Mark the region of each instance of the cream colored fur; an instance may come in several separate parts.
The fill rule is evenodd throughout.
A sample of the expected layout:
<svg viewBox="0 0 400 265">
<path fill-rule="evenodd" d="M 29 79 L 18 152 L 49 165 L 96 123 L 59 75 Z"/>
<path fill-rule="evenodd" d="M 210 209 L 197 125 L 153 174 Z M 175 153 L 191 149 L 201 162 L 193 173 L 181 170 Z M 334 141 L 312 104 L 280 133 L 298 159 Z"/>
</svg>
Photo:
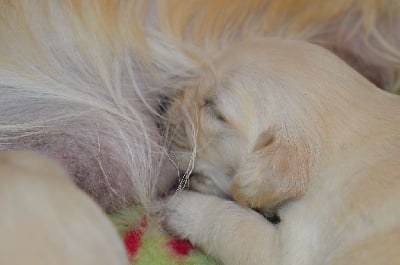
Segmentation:
<svg viewBox="0 0 400 265">
<path fill-rule="evenodd" d="M 216 197 L 189 191 L 184 191 L 173 196 L 166 205 L 166 224 L 175 233 L 186 238 L 227 265 L 277 264 L 288 265 L 399 264 L 400 228 L 400 97 L 380 90 L 338 58 L 324 49 L 304 42 L 275 39 L 245 41 L 228 49 L 214 59 L 211 68 L 205 68 L 204 75 L 187 86 L 172 103 L 167 116 L 171 121 L 169 125 L 175 137 L 171 145 L 177 154 L 194 150 L 196 157 L 193 168 L 195 189 L 215 194 L 232 196 L 236 203 Z M 277 225 L 271 224 L 261 215 L 249 208 L 260 209 L 268 213 L 278 211 L 282 221 Z M 179 159 L 182 168 L 189 166 L 186 157 Z"/>
<path fill-rule="evenodd" d="M 135 202 L 141 205 L 149 212 L 154 209 L 154 198 L 169 187 L 176 177 L 176 169 L 166 160 L 164 140 L 169 140 L 169 135 L 161 135 L 155 123 L 160 117 L 157 109 L 161 98 L 185 87 L 184 109 L 177 112 L 176 123 L 185 118 L 186 134 L 181 132 L 182 140 L 175 135 L 174 144 L 182 145 L 184 152 L 175 154 L 187 176 L 195 165 L 195 171 L 214 178 L 193 178 L 190 183 L 198 190 L 226 197 L 231 196 L 231 176 L 239 170 L 244 176 L 267 172 L 272 177 L 255 182 L 237 176 L 234 183 L 234 197 L 243 204 L 262 208 L 269 213 L 289 201 L 309 196 L 310 185 L 316 185 L 313 177 L 325 158 L 342 158 L 339 142 L 349 150 L 360 145 L 350 141 L 354 132 L 372 133 L 369 126 L 361 131 L 361 125 L 375 124 L 377 114 L 391 126 L 370 125 L 380 131 L 376 135 L 386 135 L 396 123 L 388 120 L 390 109 L 384 112 L 372 103 L 381 100 L 385 110 L 392 108 L 383 93 L 368 89 L 371 85 L 342 63 L 336 67 L 331 66 L 332 60 L 323 55 L 319 57 L 321 69 L 310 69 L 295 59 L 302 54 L 295 51 L 285 53 L 269 66 L 270 77 L 263 60 L 249 60 L 243 65 L 241 76 L 234 79 L 236 70 L 227 69 L 252 56 L 246 46 L 235 48 L 231 55 L 215 59 L 215 55 L 235 44 L 256 37 L 273 36 L 306 40 L 329 48 L 346 59 L 354 57 L 362 61 L 353 67 L 369 77 L 364 68 L 376 70 L 371 76 L 385 89 L 394 91 L 399 88 L 399 3 L 388 0 L 344 0 L 330 1 L 308 0 L 192 0 L 117 0 L 97 1 L 63 0 L 0 0 L 0 150 L 30 149 L 44 153 L 60 162 L 79 186 L 88 193 L 106 210 L 111 211 Z M 73 204 L 76 190 L 60 181 L 47 179 L 41 185 L 44 198 L 36 197 L 36 188 L 23 187 L 23 191 L 14 194 L 3 206 L 3 216 L 13 216 L 12 225 L 20 227 L 25 224 L 23 196 L 32 194 L 33 210 L 44 209 L 43 217 L 35 211 L 30 218 L 49 224 L 49 227 L 27 226 L 24 232 L 54 230 L 54 239 L 61 244 L 65 243 L 56 232 L 65 233 L 64 229 L 50 219 L 47 213 L 55 211 L 56 218 L 70 220 L 83 217 L 91 211 L 77 203 L 79 214 L 47 205 L 46 201 L 60 200 L 63 205 Z M 215 103 L 237 118 L 223 117 L 208 103 L 206 107 L 217 119 L 198 122 L 196 118 L 204 97 L 203 92 L 214 96 L 218 83 L 221 87 L 232 86 L 237 88 L 223 96 L 223 101 Z M 354 81 L 344 90 L 333 76 L 344 77 L 340 74 L 356 77 L 362 84 Z M 6 177 L 0 189 L 12 191 L 23 185 Z M 91 246 L 78 245 L 64 261 L 74 264 L 74 250 L 81 250 L 91 256 Z M 61 264 L 64 249 L 55 245 L 48 245 L 50 257 L 58 257 Z M 54 174 L 27 170 L 24 174 L 36 176 L 40 179 Z M 82 220 L 71 233 L 88 230 L 88 224 Z M 32 237 L 32 246 L 45 248 L 48 243 Z M 310 90 L 307 97 L 294 87 L 300 83 Z M 360 111 L 360 119 L 349 121 L 352 108 Z M 24 233 L 2 236 L 2 244 L 9 242 L 9 236 L 20 239 Z M 233 251 L 236 244 L 222 237 L 214 242 L 231 245 Z M 231 123 L 235 130 L 221 124 L 218 119 Z M 12 166 L 9 171 L 18 175 L 21 170 Z M 270 88 L 266 94 L 258 92 L 259 87 Z M 257 163 L 259 157 L 264 157 L 268 164 Z M 9 252 L 2 252 L 0 258 L 10 258 Z M 102 225 L 91 219 L 92 225 L 101 229 Z M 309 74 L 301 76 L 299 71 L 307 69 Z M 218 76 L 226 71 L 231 73 L 228 77 Z M 199 112 L 203 119 L 208 119 L 203 110 Z M 33 263 L 34 254 L 25 256 Z M 350 94 L 355 103 L 346 102 Z M 388 158 L 396 157 L 388 151 Z M 231 205 L 234 212 L 240 208 Z"/>
<path fill-rule="evenodd" d="M 49 264 L 71 265 L 81 265 L 96 264 L 100 265 L 121 264 L 129 264 L 124 248 L 120 239 L 112 225 L 100 208 L 85 194 L 75 186 L 64 170 L 56 163 L 35 153 L 25 152 L 1 152 L 0 157 L 0 209 L 2 216 L 0 220 L 0 264 L 20 265 L 26 264 L 37 265 Z"/>
<path fill-rule="evenodd" d="M 160 191 L 166 191 L 176 176 L 176 170 L 165 157 L 164 141 L 155 124 L 158 117 L 157 108 L 163 95 L 169 97 L 180 84 L 198 73 L 193 70 L 202 64 L 207 64 L 215 54 L 235 43 L 254 37 L 273 36 L 306 40 L 327 47 L 343 57 L 355 68 L 387 90 L 397 91 L 399 87 L 399 38 L 398 31 L 400 6 L 395 0 L 339 0 L 335 1 L 303 0 L 190 0 L 110 0 L 104 1 L 54 0 L 0 0 L 0 150 L 30 149 L 38 151 L 60 161 L 79 186 L 91 195 L 105 210 L 112 211 L 135 201 L 147 209 L 152 208 L 154 199 Z"/>
</svg>

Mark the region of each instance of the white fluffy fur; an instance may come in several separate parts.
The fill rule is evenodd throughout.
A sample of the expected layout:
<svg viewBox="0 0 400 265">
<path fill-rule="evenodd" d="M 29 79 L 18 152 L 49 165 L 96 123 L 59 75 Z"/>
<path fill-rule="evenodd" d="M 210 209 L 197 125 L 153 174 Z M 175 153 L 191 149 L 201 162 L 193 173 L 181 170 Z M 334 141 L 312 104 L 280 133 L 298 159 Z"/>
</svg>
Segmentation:
<svg viewBox="0 0 400 265">
<path fill-rule="evenodd" d="M 197 161 L 194 165 L 195 178 L 207 178 L 202 182 L 196 179 L 197 190 L 214 194 L 216 186 L 222 190 L 221 195 L 230 194 L 238 204 L 217 197 L 191 192 L 183 192 L 174 196 L 166 204 L 166 224 L 175 233 L 186 238 L 226 264 L 233 265 L 270 264 L 338 265 L 351 264 L 396 264 L 400 262 L 398 251 L 400 244 L 400 208 L 398 203 L 400 191 L 400 97 L 382 91 L 326 50 L 303 42 L 275 39 L 248 41 L 230 48 L 215 58 L 213 66 L 214 83 L 210 85 L 207 78 L 181 92 L 167 114 L 176 136 L 172 145 L 176 152 L 188 151 L 196 147 Z M 282 220 L 278 225 L 271 224 L 258 213 L 237 204 L 270 212 L 277 210 Z M 196 138 L 191 137 L 188 124 L 195 122 Z M 231 182 L 228 190 L 221 188 L 220 182 Z M 190 112 L 190 119 L 175 119 Z M 187 162 L 181 159 L 183 167 Z"/>
<path fill-rule="evenodd" d="M 67 1 L 53 1 L 37 3 L 30 1 L 15 2 L 15 11 L 12 7 L 4 8 L 2 16 L 9 22 L 0 25 L 0 39 L 2 44 L 0 50 L 0 85 L 1 89 L 0 106 L 0 149 L 31 149 L 40 151 L 63 162 L 78 183 L 94 197 L 107 210 L 114 209 L 134 200 L 147 208 L 157 189 L 171 182 L 168 178 L 175 175 L 174 170 L 166 161 L 161 138 L 156 127 L 155 122 L 159 97 L 164 94 L 168 95 L 169 78 L 177 76 L 184 77 L 190 67 L 185 65 L 187 59 L 179 53 L 173 51 L 177 48 L 170 45 L 167 37 L 161 38 L 155 29 L 146 31 L 150 52 L 152 57 L 150 61 L 142 58 L 143 54 L 138 54 L 135 41 L 127 44 L 122 41 L 110 44 L 103 35 L 108 33 L 88 31 L 77 14 L 72 13 Z M 93 15 L 93 22 L 103 19 L 88 12 L 88 16 Z M 166 180 L 159 180 L 160 167 Z"/>
</svg>

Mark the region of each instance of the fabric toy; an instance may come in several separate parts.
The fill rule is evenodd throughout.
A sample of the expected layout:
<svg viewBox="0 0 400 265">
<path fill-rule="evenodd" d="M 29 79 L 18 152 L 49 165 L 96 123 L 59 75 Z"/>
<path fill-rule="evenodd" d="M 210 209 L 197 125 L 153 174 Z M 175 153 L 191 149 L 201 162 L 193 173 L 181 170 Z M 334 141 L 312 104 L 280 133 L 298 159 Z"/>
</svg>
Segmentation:
<svg viewBox="0 0 400 265">
<path fill-rule="evenodd" d="M 172 237 L 165 232 L 161 227 L 159 219 L 153 216 L 146 216 L 141 208 L 134 205 L 110 216 L 112 221 L 117 229 L 124 242 L 126 249 L 132 264 L 139 265 L 202 265 L 217 265 L 217 262 L 197 249 L 188 241 Z"/>
</svg>

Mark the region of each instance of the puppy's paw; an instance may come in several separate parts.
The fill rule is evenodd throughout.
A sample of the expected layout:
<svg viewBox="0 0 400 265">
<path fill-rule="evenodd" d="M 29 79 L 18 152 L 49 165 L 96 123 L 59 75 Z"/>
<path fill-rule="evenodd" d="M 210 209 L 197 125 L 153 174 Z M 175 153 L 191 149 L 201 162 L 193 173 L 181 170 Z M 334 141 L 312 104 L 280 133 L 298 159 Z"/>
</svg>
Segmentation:
<svg viewBox="0 0 400 265">
<path fill-rule="evenodd" d="M 266 193 L 262 188 L 264 184 L 262 182 L 262 178 L 250 178 L 252 177 L 243 178 L 236 176 L 232 184 L 231 192 L 233 197 L 236 202 L 243 206 L 253 208 L 260 208 L 266 205 L 273 204 L 273 198 L 270 198 L 270 194 Z"/>
<path fill-rule="evenodd" d="M 233 179 L 231 187 L 231 192 L 234 199 L 240 204 L 248 207 L 260 209 L 273 209 L 286 202 L 292 200 L 299 198 L 304 195 L 308 185 L 311 163 L 310 148 L 306 142 L 301 140 L 294 142 L 281 137 L 277 137 L 273 131 L 267 130 L 259 135 L 255 143 L 252 151 L 244 155 Z"/>
<path fill-rule="evenodd" d="M 213 235 L 212 232 L 218 224 L 218 219 L 226 210 L 241 208 L 234 203 L 214 196 L 204 195 L 196 192 L 186 191 L 182 191 L 166 199 L 163 209 L 162 214 L 163 225 L 165 229 L 171 233 L 180 237 L 188 239 L 194 244 L 198 246 L 207 248 L 206 244 Z"/>
<path fill-rule="evenodd" d="M 193 235 L 194 231 L 198 225 L 199 219 L 201 219 L 201 215 L 199 209 L 204 202 L 201 198 L 203 196 L 195 192 L 185 191 L 179 191 L 179 192 L 171 196 L 164 200 L 163 205 L 161 212 L 161 217 L 164 228 L 169 232 L 180 237 L 185 238 L 189 238 Z"/>
</svg>

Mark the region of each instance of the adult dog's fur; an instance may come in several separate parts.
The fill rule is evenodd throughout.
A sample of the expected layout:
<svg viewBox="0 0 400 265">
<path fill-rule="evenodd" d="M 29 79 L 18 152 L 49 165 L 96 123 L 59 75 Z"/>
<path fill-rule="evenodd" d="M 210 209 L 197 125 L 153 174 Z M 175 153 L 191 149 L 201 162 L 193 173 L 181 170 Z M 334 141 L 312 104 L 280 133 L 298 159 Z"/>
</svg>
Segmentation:
<svg viewBox="0 0 400 265">
<path fill-rule="evenodd" d="M 187 238 L 228 265 L 275 264 L 336 265 L 351 264 L 400 264 L 400 243 L 400 97 L 382 91 L 335 56 L 323 48 L 299 41 L 276 39 L 245 41 L 228 49 L 213 60 L 211 67 L 203 70 L 204 75 L 193 81 L 177 95 L 166 115 L 171 120 L 170 128 L 174 129 L 172 147 L 178 153 L 195 151 L 194 178 L 195 190 L 231 197 L 241 206 L 217 197 L 191 192 L 181 192 L 167 202 L 166 225 L 179 235 Z M 282 221 L 275 226 L 258 213 L 246 207 L 264 210 L 268 213 L 278 211 Z M 179 160 L 183 168 L 187 167 L 186 155 Z"/>
<path fill-rule="evenodd" d="M 54 0 L 0 0 L 0 150 L 29 149 L 39 151 L 60 161 L 81 188 L 88 192 L 105 210 L 113 210 L 134 201 L 149 209 L 153 206 L 153 200 L 158 192 L 167 190 L 177 174 L 175 168 L 166 157 L 164 141 L 170 135 L 160 135 L 157 124 L 160 117 L 157 109 L 161 98 L 171 96 L 185 85 L 196 85 L 201 78 L 203 87 L 214 82 L 213 68 L 215 56 L 232 45 L 254 37 L 273 36 L 306 40 L 330 49 L 370 80 L 382 88 L 393 91 L 399 87 L 399 5 L 397 1 L 359 0 L 318 1 L 314 0 L 253 0 L 249 1 L 213 0 L 170 1 L 158 0 L 106 0 L 102 1 Z M 309 150 L 299 142 L 294 150 L 291 144 L 279 151 L 293 154 L 294 164 L 281 160 L 278 168 L 283 172 L 292 172 L 294 165 L 304 162 L 294 154 Z M 272 204 L 302 196 L 308 186 L 304 184 L 290 191 L 277 189 L 275 198 L 264 199 Z M 229 183 L 220 182 L 214 192 L 219 193 L 222 186 L 230 194 Z M 325 97 L 333 96 L 322 87 L 320 93 Z M 293 105 L 285 104 L 285 113 L 291 113 Z M 214 177 L 220 170 L 208 168 Z M 189 164 L 193 164 L 193 153 L 189 152 Z M 232 142 L 226 141 L 226 148 L 230 148 Z M 298 167 L 306 172 L 312 168 Z M 265 77 L 263 73 L 254 80 Z M 223 156 L 215 156 L 218 162 Z M 197 187 L 213 187 L 201 184 Z M 289 82 L 291 75 L 285 75 Z M 202 161 L 196 161 L 198 168 Z"/>
<path fill-rule="evenodd" d="M 185 59 L 168 47 L 167 37 L 158 41 L 157 31 L 146 31 L 147 39 L 139 26 L 143 26 L 137 13 L 141 5 L 133 1 L 51 1 L 0 1 L 0 90 L 0 150 L 29 149 L 39 151 L 59 160 L 79 184 L 107 210 L 113 210 L 134 200 L 148 208 L 158 186 L 162 187 L 163 178 L 174 175 L 169 164 L 162 162 L 164 153 L 161 140 L 155 122 L 158 99 L 168 85 L 165 77 L 180 75 L 181 67 L 173 64 L 185 65 Z M 161 168 L 164 177 L 157 179 Z M 153 60 L 147 59 L 151 51 Z M 153 43 L 147 43 L 151 38 Z"/>
<path fill-rule="evenodd" d="M 0 264 L 24 264 L 41 265 L 45 264 L 78 265 L 99 264 L 103 265 L 118 264 L 125 265 L 129 264 L 124 248 L 115 230 L 102 211 L 89 197 L 76 187 L 65 171 L 54 162 L 35 153 L 25 152 L 1 152 L 0 157 L 0 210 L 2 214 L 0 221 Z"/>
<path fill-rule="evenodd" d="M 151 206 L 156 190 L 165 190 L 175 175 L 174 167 L 165 162 L 162 141 L 155 124 L 159 99 L 163 95 L 168 97 L 181 82 L 192 77 L 199 64 L 207 64 L 214 54 L 236 42 L 256 36 L 273 36 L 301 39 L 320 44 L 334 51 L 373 82 L 386 89 L 393 90 L 397 88 L 399 79 L 398 23 L 399 5 L 397 1 L 365 0 L 316 1 L 312 0 L 231 1 L 225 0 L 159 1 L 155 0 L 141 1 L 82 1 L 70 0 L 58 1 L 0 0 L 0 121 L 0 150 L 31 149 L 40 151 L 60 161 L 79 184 L 108 211 L 135 200 L 145 207 Z M 164 176 L 159 178 L 160 169 Z"/>
</svg>

